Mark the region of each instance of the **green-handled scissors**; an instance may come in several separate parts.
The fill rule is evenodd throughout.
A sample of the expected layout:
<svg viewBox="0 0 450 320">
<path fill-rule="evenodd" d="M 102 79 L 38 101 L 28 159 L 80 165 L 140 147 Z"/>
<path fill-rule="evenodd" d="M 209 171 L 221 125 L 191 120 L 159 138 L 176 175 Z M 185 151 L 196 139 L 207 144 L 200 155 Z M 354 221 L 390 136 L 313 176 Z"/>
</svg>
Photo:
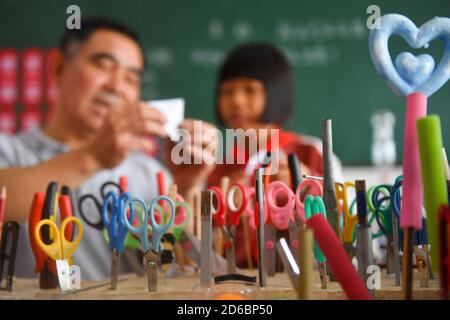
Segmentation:
<svg viewBox="0 0 450 320">
<path fill-rule="evenodd" d="M 305 217 L 307 221 L 312 215 L 318 214 L 322 214 L 326 219 L 326 211 L 325 206 L 323 200 L 320 196 L 313 197 L 312 195 L 308 195 L 305 200 L 304 204 L 305 212 Z M 322 289 L 326 289 L 327 285 L 326 284 L 326 258 L 320 249 L 316 241 L 314 241 L 314 254 L 316 261 L 317 259 L 320 275 Z"/>
</svg>

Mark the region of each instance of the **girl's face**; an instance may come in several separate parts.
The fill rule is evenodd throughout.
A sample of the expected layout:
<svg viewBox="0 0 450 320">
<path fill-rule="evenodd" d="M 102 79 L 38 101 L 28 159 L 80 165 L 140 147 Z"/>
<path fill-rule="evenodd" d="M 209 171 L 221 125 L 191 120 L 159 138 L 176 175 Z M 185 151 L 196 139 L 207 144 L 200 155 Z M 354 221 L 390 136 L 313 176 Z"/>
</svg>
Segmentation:
<svg viewBox="0 0 450 320">
<path fill-rule="evenodd" d="M 219 113 L 226 127 L 235 129 L 240 128 L 244 129 L 251 128 L 257 128 L 261 126 L 260 118 L 264 110 L 266 103 L 266 94 L 264 84 L 258 80 L 244 77 L 240 77 L 222 82 L 219 87 L 218 102 Z"/>
</svg>

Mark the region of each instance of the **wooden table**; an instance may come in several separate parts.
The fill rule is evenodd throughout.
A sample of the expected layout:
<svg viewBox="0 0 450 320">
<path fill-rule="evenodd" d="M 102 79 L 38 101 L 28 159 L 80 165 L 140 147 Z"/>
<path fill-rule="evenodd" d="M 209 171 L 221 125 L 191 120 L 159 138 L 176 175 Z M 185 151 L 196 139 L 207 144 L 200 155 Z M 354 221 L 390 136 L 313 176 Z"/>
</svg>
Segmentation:
<svg viewBox="0 0 450 320">
<path fill-rule="evenodd" d="M 13 292 L 0 291 L 0 299 L 105 299 L 109 300 L 116 299 L 178 299 L 182 300 L 191 299 L 216 299 L 218 294 L 237 292 L 242 289 L 247 289 L 245 296 L 250 299 L 296 299 L 296 294 L 286 274 L 282 273 L 277 274 L 273 277 L 268 277 L 268 285 L 265 289 L 254 286 L 233 285 L 232 291 L 228 292 L 230 285 L 215 285 L 208 293 L 199 286 L 200 279 L 198 274 L 191 273 L 172 278 L 158 277 L 158 292 L 151 293 L 147 292 L 146 278 L 139 278 L 133 274 L 120 276 L 117 290 L 110 290 L 110 280 L 99 282 L 82 282 L 82 289 L 62 292 L 58 289 L 42 290 L 38 288 L 38 279 L 14 279 Z M 347 299 L 338 282 L 328 282 L 328 289 L 321 290 L 318 273 L 314 272 L 316 277 L 313 292 L 313 298 L 323 300 L 329 299 L 336 300 Z M 394 286 L 394 276 L 386 276 L 383 271 L 381 282 L 381 289 L 376 291 L 376 299 L 401 299 L 401 287 Z M 414 293 L 414 299 L 439 299 L 439 284 L 437 279 L 430 279 L 428 288 L 420 288 L 415 274 Z M 249 271 L 246 273 L 256 275 L 256 272 Z"/>
</svg>

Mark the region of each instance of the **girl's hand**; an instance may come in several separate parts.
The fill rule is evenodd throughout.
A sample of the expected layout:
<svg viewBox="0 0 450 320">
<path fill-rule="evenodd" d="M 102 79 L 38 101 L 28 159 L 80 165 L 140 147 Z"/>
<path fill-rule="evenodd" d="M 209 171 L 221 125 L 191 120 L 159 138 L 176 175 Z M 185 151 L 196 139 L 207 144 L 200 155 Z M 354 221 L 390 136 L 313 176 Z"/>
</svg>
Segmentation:
<svg viewBox="0 0 450 320">
<path fill-rule="evenodd" d="M 182 136 L 182 140 L 176 143 L 168 141 L 166 147 L 166 163 L 173 176 L 174 180 L 178 187 L 179 193 L 187 198 L 192 192 L 201 189 L 214 169 L 216 164 L 216 155 L 218 143 L 217 128 L 213 125 L 203 121 L 191 119 L 186 119 L 180 125 L 180 129 Z"/>
</svg>

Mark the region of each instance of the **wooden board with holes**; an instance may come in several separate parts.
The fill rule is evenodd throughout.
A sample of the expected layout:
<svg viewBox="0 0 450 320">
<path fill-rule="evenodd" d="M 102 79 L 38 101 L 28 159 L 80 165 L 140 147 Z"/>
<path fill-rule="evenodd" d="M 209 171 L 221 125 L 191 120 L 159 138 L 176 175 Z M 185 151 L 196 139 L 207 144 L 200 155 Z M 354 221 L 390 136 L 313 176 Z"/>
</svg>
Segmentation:
<svg viewBox="0 0 450 320">
<path fill-rule="evenodd" d="M 172 278 L 158 277 L 158 292 L 150 293 L 146 291 L 146 278 L 139 278 L 134 275 L 125 275 L 119 278 L 118 290 L 110 290 L 109 280 L 101 282 L 83 282 L 81 289 L 62 293 L 59 289 L 45 290 L 38 289 L 38 279 L 14 279 L 13 292 L 0 291 L 0 299 L 92 299 L 97 300 L 105 299 L 109 300 L 120 299 L 177 299 L 181 300 L 194 299 L 209 299 L 220 298 L 224 294 L 237 293 L 241 292 L 244 297 L 251 299 L 296 299 L 296 294 L 286 274 L 280 272 L 273 277 L 268 277 L 268 287 L 260 289 L 256 286 L 246 286 L 239 284 L 214 285 L 210 290 L 201 289 L 199 274 L 187 274 Z M 346 299 L 344 292 L 338 283 L 328 281 L 328 288 L 324 290 L 320 289 L 320 280 L 316 271 L 313 293 L 313 299 L 325 300 L 329 299 L 336 300 Z M 401 287 L 395 287 L 393 276 L 387 276 L 383 273 L 381 280 L 381 289 L 376 291 L 376 299 L 401 299 Z M 414 292 L 414 299 L 440 299 L 439 292 L 439 284 L 437 279 L 431 279 L 427 288 L 420 288 L 416 273 L 415 275 Z"/>
</svg>

